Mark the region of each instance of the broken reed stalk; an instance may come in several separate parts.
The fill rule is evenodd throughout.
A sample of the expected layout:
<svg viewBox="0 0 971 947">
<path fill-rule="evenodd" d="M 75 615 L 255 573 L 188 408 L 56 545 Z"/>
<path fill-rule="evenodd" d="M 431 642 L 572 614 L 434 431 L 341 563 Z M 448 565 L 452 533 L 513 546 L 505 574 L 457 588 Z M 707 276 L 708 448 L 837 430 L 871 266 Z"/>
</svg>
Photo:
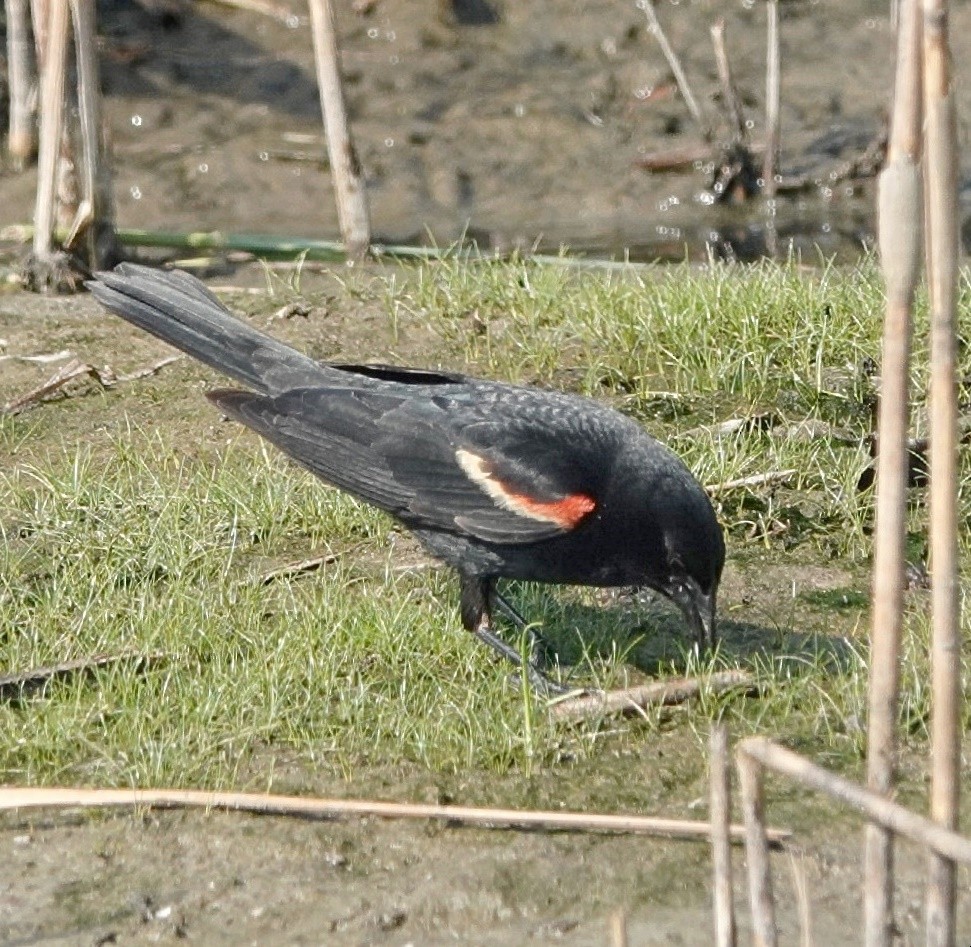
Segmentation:
<svg viewBox="0 0 971 947">
<path fill-rule="evenodd" d="M 52 807 L 63 808 L 132 806 L 137 807 L 220 809 L 270 815 L 328 818 L 366 817 L 426 819 L 491 828 L 531 828 L 563 831 L 609 833 L 640 833 L 678 839 L 708 839 L 711 826 L 706 822 L 610 814 L 481 808 L 447 805 L 400 803 L 365 800 L 328 799 L 270 794 L 163 789 L 120 789 L 26 788 L 0 787 L 0 810 Z M 774 844 L 786 841 L 792 833 L 769 828 L 768 837 Z M 732 826 L 733 840 L 741 841 L 744 834 L 743 826 Z"/>
<path fill-rule="evenodd" d="M 75 40 L 79 119 L 82 151 L 81 162 L 82 200 L 65 246 L 71 247 L 77 234 L 84 236 L 84 261 L 92 269 L 100 269 L 108 260 L 118 257 L 113 234 L 113 208 L 110 157 L 102 145 L 101 89 L 99 75 L 94 0 L 70 0 Z"/>
<path fill-rule="evenodd" d="M 812 932 L 812 910 L 808 890 L 808 882 L 804 867 L 805 855 L 801 854 L 797 857 L 796 852 L 789 848 L 788 854 L 793 880 L 793 888 L 795 895 L 800 923 L 800 947 L 814 947 Z"/>
<path fill-rule="evenodd" d="M 925 119 L 925 180 L 928 276 L 930 295 L 931 374 L 930 393 L 930 548 L 932 568 L 932 687 L 930 816 L 952 831 L 958 828 L 961 734 L 961 695 L 960 691 L 961 645 L 959 614 L 957 493 L 958 489 L 957 449 L 958 437 L 956 308 L 957 298 L 958 250 L 956 124 L 946 0 L 923 0 L 923 99 Z M 930 855 L 926 895 L 926 942 L 929 947 L 948 947 L 958 941 L 955 926 L 955 865 L 944 856 Z"/>
<path fill-rule="evenodd" d="M 33 117 L 30 103 L 32 78 L 31 73 L 32 58 L 29 25 L 29 9 L 28 0 L 6 0 L 6 25 L 10 105 L 7 149 L 15 170 L 22 171 L 33 155 L 34 147 Z"/>
<path fill-rule="evenodd" d="M 711 128 L 704 116 L 698 103 L 693 94 L 682 66 L 677 55 L 671 46 L 657 17 L 652 0 L 638 0 L 638 4 L 644 12 L 648 22 L 649 30 L 656 40 L 672 72 L 679 90 L 689 111 L 699 128 L 705 140 L 710 141 L 712 137 Z"/>
<path fill-rule="evenodd" d="M 875 538 L 868 719 L 867 782 L 870 791 L 889 796 L 895 779 L 900 647 L 903 614 L 906 524 L 908 389 L 912 321 L 911 310 L 920 264 L 921 205 L 920 154 L 920 31 L 917 0 L 907 0 L 899 34 L 894 104 L 887 163 L 879 178 L 878 205 L 879 247 L 887 297 L 883 338 L 882 383 L 878 422 L 879 450 L 876 469 Z M 890 947 L 893 939 L 893 837 L 885 827 L 871 823 L 865 832 L 864 915 L 865 947 Z"/>
<path fill-rule="evenodd" d="M 971 866 L 971 838 L 964 837 L 886 797 L 831 772 L 796 753 L 763 737 L 751 737 L 740 741 L 736 751 L 737 758 L 749 757 L 760 766 L 791 778 L 796 782 L 840 801 L 861 813 L 872 822 L 878 823 L 890 832 L 903 837 L 961 864 Z"/>
<path fill-rule="evenodd" d="M 309 4 L 318 84 L 330 166 L 333 178 L 340 230 L 349 258 L 361 258 L 366 253 L 370 242 L 370 225 L 364 181 L 349 130 L 342 85 L 335 19 L 331 0 L 310 0 Z"/>
<path fill-rule="evenodd" d="M 743 112 L 732 77 L 725 41 L 725 18 L 719 17 L 710 29 L 715 55 L 717 69 L 723 97 L 729 115 L 733 144 L 741 144 L 745 139 L 746 135 Z"/>
<path fill-rule="evenodd" d="M 549 711 L 552 718 L 562 720 L 576 720 L 613 713 L 636 712 L 650 706 L 680 704 L 704 692 L 715 694 L 739 688 L 754 688 L 757 683 L 755 675 L 738 669 L 712 673 L 705 677 L 678 678 L 619 690 L 584 693 L 574 697 L 568 696 L 550 703 Z"/>
<path fill-rule="evenodd" d="M 763 168 L 763 194 L 770 199 L 775 197 L 776 189 L 777 167 L 780 144 L 780 89 L 781 81 L 779 35 L 779 0 L 769 0 L 767 7 L 768 14 L 767 27 L 766 107 L 766 141 Z"/>
<path fill-rule="evenodd" d="M 626 916 L 623 910 L 619 909 L 611 916 L 610 927 L 610 943 L 611 947 L 628 947 L 628 934 Z"/>
<path fill-rule="evenodd" d="M 50 0 L 48 19 L 46 25 L 47 44 L 42 67 L 37 191 L 35 207 L 33 245 L 33 256 L 39 262 L 49 261 L 53 253 L 53 240 L 56 217 L 56 196 L 58 164 L 64 123 L 65 99 L 65 80 L 70 22 L 68 0 Z"/>
<path fill-rule="evenodd" d="M 736 748 L 736 764 L 739 777 L 741 802 L 745 826 L 746 854 L 748 865 L 750 905 L 753 929 L 753 944 L 757 947 L 777 947 L 777 936 L 768 839 L 764 819 L 764 783 L 761 764 L 754 757 L 742 750 L 749 741 L 745 741 Z"/>
<path fill-rule="evenodd" d="M 736 930 L 732 886 L 732 872 L 729 828 L 730 822 L 730 775 L 728 761 L 728 729 L 724 723 L 717 722 L 712 725 L 710 736 L 710 765 L 709 782 L 710 794 L 709 817 L 712 829 L 711 837 L 714 879 L 714 901 L 715 947 L 736 947 Z"/>
</svg>

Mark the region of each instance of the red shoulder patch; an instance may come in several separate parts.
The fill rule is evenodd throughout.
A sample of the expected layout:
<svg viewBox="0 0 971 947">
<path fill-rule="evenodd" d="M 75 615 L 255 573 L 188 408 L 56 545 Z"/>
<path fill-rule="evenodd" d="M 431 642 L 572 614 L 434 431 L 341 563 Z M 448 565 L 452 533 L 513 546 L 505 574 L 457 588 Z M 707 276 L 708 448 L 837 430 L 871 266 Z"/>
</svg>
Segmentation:
<svg viewBox="0 0 971 947">
<path fill-rule="evenodd" d="M 582 493 L 569 494 L 560 499 L 552 501 L 542 501 L 516 491 L 497 477 L 486 459 L 460 447 L 456 452 L 456 458 L 463 470 L 499 507 L 519 515 L 543 522 L 552 523 L 566 530 L 574 528 L 596 508 L 596 501 L 591 497 Z"/>
</svg>

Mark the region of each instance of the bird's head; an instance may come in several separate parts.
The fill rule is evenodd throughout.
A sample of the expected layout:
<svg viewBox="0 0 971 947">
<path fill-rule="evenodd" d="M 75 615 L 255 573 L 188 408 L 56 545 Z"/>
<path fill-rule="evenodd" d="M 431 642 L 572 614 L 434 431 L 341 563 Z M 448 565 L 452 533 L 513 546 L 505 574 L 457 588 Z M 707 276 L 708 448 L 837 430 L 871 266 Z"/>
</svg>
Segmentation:
<svg viewBox="0 0 971 947">
<path fill-rule="evenodd" d="M 716 597 L 725 559 L 725 545 L 722 530 L 706 492 L 686 469 L 676 469 L 653 481 L 648 509 L 654 528 L 650 554 L 649 585 L 677 605 L 694 631 L 699 646 L 704 649 L 712 648 L 716 641 L 715 625 Z"/>
<path fill-rule="evenodd" d="M 663 574 L 660 578 L 658 590 L 679 607 L 690 626 L 694 629 L 699 646 L 705 649 L 712 648 L 716 643 L 715 622 L 717 592 L 725 560 L 725 545 L 722 531 L 707 496 L 698 487 L 698 494 L 685 498 L 691 501 L 678 505 L 677 516 L 665 517 L 662 526 L 662 539 L 665 553 Z"/>
</svg>

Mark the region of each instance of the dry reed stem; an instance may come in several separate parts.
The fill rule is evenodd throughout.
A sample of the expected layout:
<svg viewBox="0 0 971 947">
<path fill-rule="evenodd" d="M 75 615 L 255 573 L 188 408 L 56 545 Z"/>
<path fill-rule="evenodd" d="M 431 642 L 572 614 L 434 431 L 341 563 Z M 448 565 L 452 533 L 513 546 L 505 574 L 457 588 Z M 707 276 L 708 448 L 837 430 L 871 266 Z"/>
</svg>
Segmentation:
<svg viewBox="0 0 971 947">
<path fill-rule="evenodd" d="M 34 143 L 33 118 L 31 106 L 31 53 L 28 0 L 6 0 L 6 26 L 10 105 L 7 149 L 15 169 L 21 172 L 33 155 Z"/>
<path fill-rule="evenodd" d="M 347 255 L 352 258 L 364 257 L 370 243 L 370 224 L 364 182 L 349 130 L 340 72 L 340 62 L 334 13 L 331 0 L 309 0 L 316 68 L 330 167 L 333 178 L 340 228 Z"/>
<path fill-rule="evenodd" d="M 956 124 L 947 23 L 947 0 L 923 0 L 923 33 L 927 248 L 931 335 L 930 440 L 930 543 L 932 570 L 932 621 L 931 818 L 949 829 L 957 829 L 960 778 L 961 654 L 958 571 L 957 464 L 958 422 L 957 385 L 957 296 L 958 250 Z M 926 890 L 926 934 L 928 947 L 948 947 L 956 942 L 955 919 L 955 865 L 941 855 L 931 855 Z"/>
<path fill-rule="evenodd" d="M 763 167 L 763 188 L 765 196 L 770 199 L 775 196 L 778 158 L 780 143 L 780 92 L 781 80 L 779 34 L 779 0 L 769 0 L 767 7 L 768 12 L 767 31 L 766 113 L 766 142 Z"/>
<path fill-rule="evenodd" d="M 42 71 L 37 188 L 34 219 L 33 254 L 38 262 L 50 261 L 53 251 L 53 237 L 55 225 L 57 173 L 64 119 L 65 79 L 70 22 L 68 0 L 50 0 L 49 13 L 44 29 L 47 39 Z"/>
<path fill-rule="evenodd" d="M 878 823 L 890 832 L 908 839 L 962 864 L 971 866 L 971 838 L 964 837 L 886 797 L 831 772 L 796 753 L 763 737 L 750 737 L 740 742 L 736 752 L 739 757 L 750 757 L 761 766 L 787 776 L 799 783 L 836 799 L 860 812 L 870 821 Z"/>
<path fill-rule="evenodd" d="M 711 129 L 701 110 L 699 105 L 693 94 L 682 66 L 678 57 L 669 42 L 657 17 L 652 0 L 639 0 L 638 4 L 643 10 L 648 22 L 649 30 L 657 41 L 673 75 L 679 90 L 689 111 L 699 128 L 706 141 L 710 141 L 712 136 Z"/>
<path fill-rule="evenodd" d="M 801 853 L 797 856 L 796 852 L 789 848 L 788 853 L 800 923 L 800 947 L 813 947 L 812 926 L 812 910 L 809 895 L 809 887 L 805 869 L 805 856 Z"/>
<path fill-rule="evenodd" d="M 113 237 L 113 206 L 110 156 L 102 146 L 102 123 L 101 92 L 96 41 L 96 16 L 94 0 L 69 0 L 74 29 L 78 108 L 82 154 L 80 159 L 81 171 L 81 202 L 64 246 L 71 247 L 77 234 L 83 235 L 85 243 L 84 261 L 92 269 L 98 269 L 117 255 Z"/>
<path fill-rule="evenodd" d="M 719 79 L 726 108 L 729 116 L 733 142 L 737 144 L 744 142 L 746 134 L 743 112 L 732 77 L 725 41 L 725 21 L 721 16 L 710 28 Z"/>
<path fill-rule="evenodd" d="M 611 917 L 610 924 L 610 943 L 611 947 L 628 947 L 628 936 L 626 916 L 622 909 L 618 909 Z"/>
<path fill-rule="evenodd" d="M 145 807 L 220 809 L 258 814 L 330 819 L 336 818 L 363 817 L 427 819 L 490 828 L 516 828 L 599 833 L 640 833 L 678 839 L 709 839 L 711 828 L 706 822 L 625 815 L 483 808 L 446 805 L 400 803 L 365 800 L 328 799 L 253 793 L 163 789 L 122 789 L 32 788 L 0 787 L 0 810 L 52 807 L 59 808 Z M 770 828 L 767 833 L 770 841 L 780 843 L 791 837 L 791 833 Z M 744 827 L 732 826 L 732 838 L 738 842 L 744 838 Z"/>
<path fill-rule="evenodd" d="M 710 796 L 709 816 L 712 828 L 712 850 L 714 881 L 714 901 L 715 947 L 736 947 L 736 929 L 732 888 L 732 872 L 729 828 L 731 804 L 730 795 L 730 777 L 728 761 L 728 730 L 725 723 L 717 722 L 712 725 L 710 736 L 710 772 L 709 776 Z"/>
<path fill-rule="evenodd" d="M 878 203 L 879 244 L 887 297 L 884 331 L 878 430 L 880 449 L 877 457 L 874 567 L 868 721 L 868 788 L 874 792 L 889 796 L 895 779 L 899 676 L 899 659 L 905 580 L 905 532 L 908 461 L 907 441 L 909 364 L 912 328 L 911 309 L 920 265 L 921 189 L 919 166 L 920 98 L 920 34 L 917 0 L 908 0 L 898 37 L 898 51 L 894 107 L 886 167 L 880 175 Z M 893 837 L 886 828 L 873 823 L 866 828 L 864 879 L 865 947 L 890 947 L 893 937 Z"/>
<path fill-rule="evenodd" d="M 760 762 L 747 753 L 743 752 L 743 748 L 748 741 L 744 741 L 736 750 L 736 764 L 739 776 L 741 802 L 745 826 L 749 882 L 749 897 L 753 928 L 753 944 L 757 947 L 777 947 L 777 937 L 768 840 L 764 820 L 764 783 Z"/>
<path fill-rule="evenodd" d="M 757 474 L 723 482 L 719 484 L 711 484 L 706 487 L 709 493 L 716 493 L 735 489 L 764 486 L 783 483 L 796 476 L 799 471 L 795 468 L 780 470 Z"/>
</svg>

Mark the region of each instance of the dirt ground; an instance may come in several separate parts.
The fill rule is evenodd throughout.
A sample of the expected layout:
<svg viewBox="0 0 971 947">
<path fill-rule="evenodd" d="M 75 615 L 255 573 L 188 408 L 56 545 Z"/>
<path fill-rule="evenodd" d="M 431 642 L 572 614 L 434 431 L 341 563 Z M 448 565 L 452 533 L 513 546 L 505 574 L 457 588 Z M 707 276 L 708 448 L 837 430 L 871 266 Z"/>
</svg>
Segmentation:
<svg viewBox="0 0 971 947">
<path fill-rule="evenodd" d="M 0 944 L 89 945 L 188 941 L 200 944 L 605 944 L 611 911 L 627 911 L 632 945 L 711 944 L 708 849 L 699 843 L 475 830 L 371 820 L 342 823 L 185 812 L 9 814 L 0 818 Z M 709 177 L 703 173 L 651 175 L 636 166 L 639 155 L 699 141 L 639 10 L 627 0 L 552 0 L 541 5 L 502 3 L 498 25 L 462 25 L 439 4 L 378 0 L 364 16 L 339 3 L 348 99 L 378 237 L 389 242 L 449 242 L 467 232 L 486 246 L 558 246 L 678 257 L 723 239 L 760 248 L 763 212 L 715 212 L 700 198 Z M 120 226 L 335 237 L 338 229 L 322 147 L 308 30 L 250 12 L 194 4 L 177 27 L 135 6 L 116 4 L 100 10 L 108 121 L 116 152 L 118 218 Z M 884 2 L 842 3 L 783 3 L 783 171 L 820 170 L 859 152 L 881 126 L 892 75 L 892 37 Z M 705 790 L 700 741 L 678 727 L 630 757 L 523 779 L 502 777 L 483 787 L 414 770 L 369 774 L 349 783 L 273 763 L 277 791 L 416 800 L 602 808 L 631 793 L 654 814 L 700 818 Z M 794 856 L 812 898 L 816 943 L 858 943 L 860 829 L 846 813 L 779 785 L 770 796 L 771 821 L 795 829 L 806 853 Z M 760 138 L 764 52 L 763 6 L 698 0 L 658 5 L 659 14 L 706 108 L 720 109 L 707 26 L 724 14 L 737 85 Z M 0 332 L 13 352 L 50 351 L 63 344 L 94 360 L 110 344 L 128 360 L 117 371 L 142 367 L 158 352 L 153 342 L 98 318 L 90 300 L 0 296 Z M 804 248 L 853 254 L 872 231 L 872 187 L 864 184 L 782 203 L 778 221 Z M 899 892 L 901 944 L 921 943 L 922 856 L 902 845 Z M 34 176 L 0 169 L 0 227 L 31 217 Z M 755 567 L 726 575 L 725 600 L 770 593 L 792 579 Z M 775 856 L 784 944 L 797 942 L 797 902 L 788 853 Z M 47 368 L 8 362 L 0 366 L 0 403 L 43 379 Z M 329 326 L 324 355 L 339 358 L 352 321 L 361 340 L 371 325 L 368 312 L 349 312 Z M 959 74 L 971 57 L 971 4 L 956 4 L 951 21 Z M 961 931 L 971 944 L 968 872 L 963 873 Z M 98 422 L 74 415 L 60 436 L 81 437 Z M 159 420 L 189 424 L 181 406 L 159 405 Z M 387 341 L 379 338 L 349 356 L 381 358 Z M 821 586 L 847 583 L 836 567 L 812 580 Z M 968 97 L 959 95 L 960 135 L 967 142 Z M 743 864 L 736 859 L 735 889 L 743 905 Z"/>
</svg>

